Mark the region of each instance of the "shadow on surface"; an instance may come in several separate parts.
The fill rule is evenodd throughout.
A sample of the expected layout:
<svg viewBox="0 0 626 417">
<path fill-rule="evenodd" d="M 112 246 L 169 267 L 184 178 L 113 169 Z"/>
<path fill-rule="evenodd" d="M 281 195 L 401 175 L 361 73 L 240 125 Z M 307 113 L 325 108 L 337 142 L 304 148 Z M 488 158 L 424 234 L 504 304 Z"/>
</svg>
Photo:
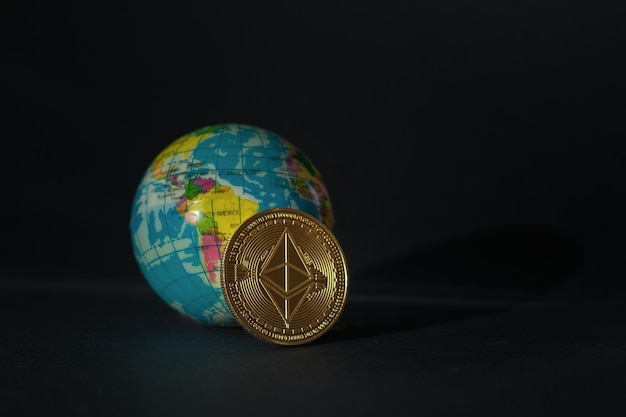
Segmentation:
<svg viewBox="0 0 626 417">
<path fill-rule="evenodd" d="M 560 283 L 564 282 L 581 267 L 584 252 L 574 240 L 559 233 L 543 230 L 517 229 L 488 231 L 467 236 L 425 249 L 418 250 L 370 269 L 350 278 L 350 295 L 340 322 L 329 333 L 328 341 L 334 340 L 374 336 L 386 333 L 398 332 L 502 311 L 518 305 L 544 305 L 546 295 Z M 540 296 L 544 301 L 538 302 Z"/>
</svg>

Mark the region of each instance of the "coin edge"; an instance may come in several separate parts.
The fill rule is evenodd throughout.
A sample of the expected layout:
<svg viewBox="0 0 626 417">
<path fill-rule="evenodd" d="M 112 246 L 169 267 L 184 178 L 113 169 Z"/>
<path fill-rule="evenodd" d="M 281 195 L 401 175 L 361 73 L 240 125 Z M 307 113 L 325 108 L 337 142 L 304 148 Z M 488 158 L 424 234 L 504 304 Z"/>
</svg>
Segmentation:
<svg viewBox="0 0 626 417">
<path fill-rule="evenodd" d="M 222 262 L 222 273 L 220 285 L 223 295 L 231 314 L 239 324 L 245 331 L 261 341 L 271 344 L 283 346 L 297 346 L 310 343 L 318 339 L 332 329 L 342 314 L 347 302 L 349 287 L 349 277 L 348 266 L 345 254 L 337 238 L 329 227 L 321 221 L 310 214 L 301 210 L 292 208 L 269 208 L 256 213 L 244 220 L 235 230 L 226 242 L 224 248 Z M 248 323 L 239 317 L 236 313 L 238 310 L 234 308 L 230 299 L 229 293 L 226 288 L 227 255 L 236 236 L 239 236 L 246 227 L 255 220 L 273 212 L 273 213 L 284 212 L 300 215 L 310 220 L 331 237 L 340 255 L 344 270 L 343 276 L 345 284 L 343 300 L 339 309 L 334 316 L 323 329 L 319 330 L 315 335 L 307 338 L 284 341 L 269 337 L 265 338 L 249 327 Z"/>
</svg>

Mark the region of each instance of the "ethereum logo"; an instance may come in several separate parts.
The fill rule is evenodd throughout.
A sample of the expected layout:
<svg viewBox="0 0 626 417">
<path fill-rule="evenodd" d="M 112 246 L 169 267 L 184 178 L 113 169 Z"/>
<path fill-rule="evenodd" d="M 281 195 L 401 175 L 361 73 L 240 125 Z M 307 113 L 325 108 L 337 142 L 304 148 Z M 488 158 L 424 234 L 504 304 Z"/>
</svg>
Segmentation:
<svg viewBox="0 0 626 417">
<path fill-rule="evenodd" d="M 295 246 L 286 228 L 268 258 L 260 273 L 260 281 L 287 325 L 291 318 L 307 294 L 313 278 Z"/>
</svg>

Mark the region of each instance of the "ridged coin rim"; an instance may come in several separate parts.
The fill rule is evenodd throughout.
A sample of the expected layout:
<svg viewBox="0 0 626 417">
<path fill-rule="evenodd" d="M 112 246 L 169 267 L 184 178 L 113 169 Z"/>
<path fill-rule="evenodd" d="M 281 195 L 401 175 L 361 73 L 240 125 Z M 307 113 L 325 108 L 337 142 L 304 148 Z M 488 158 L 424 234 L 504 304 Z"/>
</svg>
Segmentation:
<svg viewBox="0 0 626 417">
<path fill-rule="evenodd" d="M 349 284 L 348 266 L 346 260 L 345 254 L 336 237 L 330 229 L 318 219 L 303 211 L 291 208 L 271 208 L 256 213 L 242 222 L 237 228 L 225 244 L 222 261 L 221 288 L 229 309 L 241 327 L 249 333 L 264 342 L 287 346 L 292 346 L 306 344 L 318 339 L 333 327 L 343 312 L 347 299 Z M 343 268 L 343 276 L 337 276 L 337 280 L 344 280 L 344 289 L 342 299 L 336 313 L 318 324 L 315 333 L 307 337 L 289 338 L 275 338 L 262 333 L 256 329 L 242 317 L 239 311 L 233 304 L 232 295 L 228 283 L 234 280 L 230 273 L 236 264 L 231 269 L 231 251 L 233 251 L 233 245 L 241 236 L 248 235 L 247 229 L 254 223 L 262 223 L 261 219 L 265 217 L 266 221 L 278 219 L 286 216 L 291 220 L 295 216 L 300 216 L 309 221 L 326 235 L 336 248 L 339 258 L 334 262 L 340 262 Z"/>
</svg>

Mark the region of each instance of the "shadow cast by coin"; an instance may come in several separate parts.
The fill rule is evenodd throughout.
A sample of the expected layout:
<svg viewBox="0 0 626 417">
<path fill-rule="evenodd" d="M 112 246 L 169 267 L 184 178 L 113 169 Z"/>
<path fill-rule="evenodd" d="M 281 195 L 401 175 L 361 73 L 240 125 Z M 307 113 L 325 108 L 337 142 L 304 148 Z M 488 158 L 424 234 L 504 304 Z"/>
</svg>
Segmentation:
<svg viewBox="0 0 626 417">
<path fill-rule="evenodd" d="M 404 331 L 489 314 L 494 314 L 517 306 L 538 302 L 572 277 L 584 261 L 583 249 L 571 238 L 554 231 L 520 228 L 493 230 L 462 237 L 431 247 L 417 250 L 404 256 L 386 262 L 352 277 L 350 283 L 351 289 L 345 309 L 335 328 L 331 329 L 318 343 L 323 343 Z"/>
</svg>

